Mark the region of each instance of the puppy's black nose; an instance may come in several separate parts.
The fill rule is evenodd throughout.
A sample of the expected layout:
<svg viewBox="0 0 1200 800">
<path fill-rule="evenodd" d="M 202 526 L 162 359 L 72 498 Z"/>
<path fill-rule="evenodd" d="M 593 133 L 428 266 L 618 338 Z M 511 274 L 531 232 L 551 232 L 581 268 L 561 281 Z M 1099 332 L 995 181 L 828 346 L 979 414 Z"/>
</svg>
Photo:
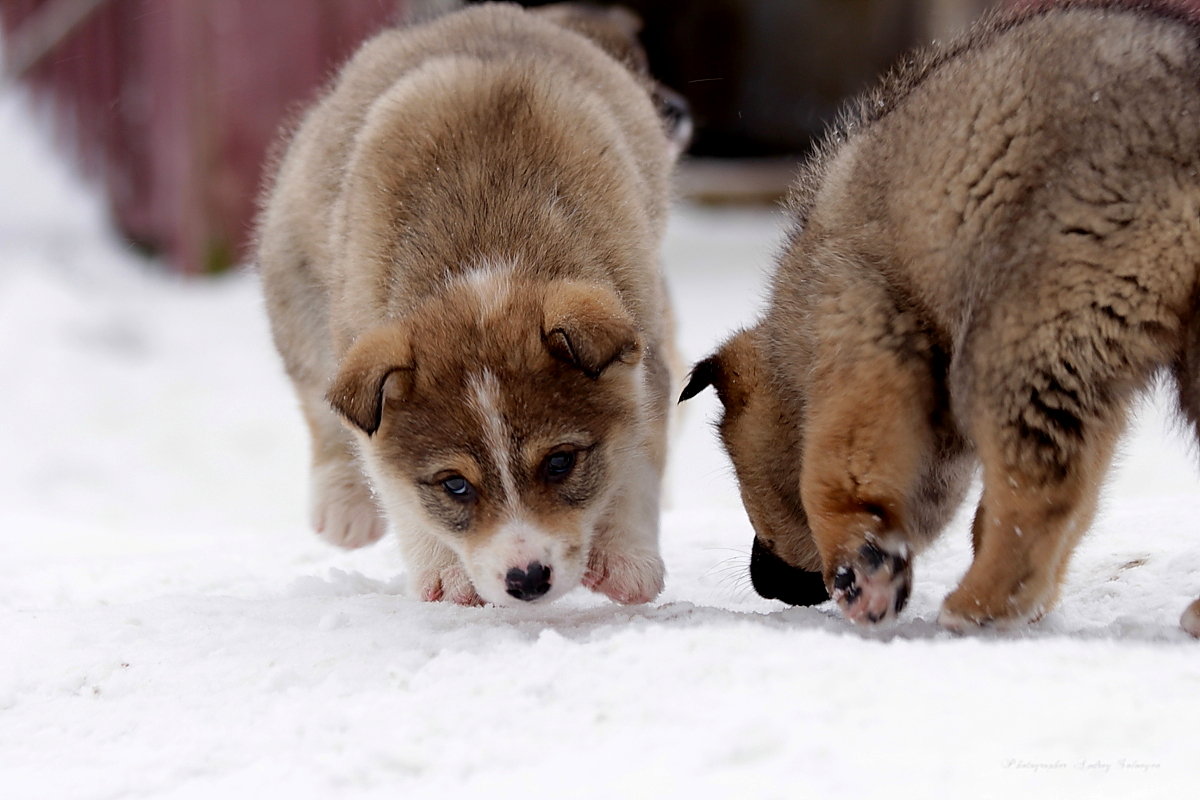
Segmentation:
<svg viewBox="0 0 1200 800">
<path fill-rule="evenodd" d="M 524 601 L 532 601 L 544 595 L 551 589 L 551 567 L 542 565 L 539 561 L 532 561 L 524 570 L 515 567 L 508 570 L 506 574 L 506 588 L 509 595 Z"/>
<path fill-rule="evenodd" d="M 790 565 L 766 547 L 756 537 L 753 544 L 750 563 L 750 573 L 753 586 L 758 594 L 767 599 L 779 599 L 791 605 L 809 606 L 824 602 L 829 596 L 820 573 L 807 571 Z"/>
</svg>

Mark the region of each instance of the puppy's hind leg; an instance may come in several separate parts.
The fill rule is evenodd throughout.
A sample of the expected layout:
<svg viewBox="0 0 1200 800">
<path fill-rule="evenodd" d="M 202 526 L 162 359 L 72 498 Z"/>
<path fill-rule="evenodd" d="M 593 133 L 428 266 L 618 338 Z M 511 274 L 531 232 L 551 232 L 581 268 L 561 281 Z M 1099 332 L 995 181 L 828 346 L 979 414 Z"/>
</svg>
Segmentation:
<svg viewBox="0 0 1200 800">
<path fill-rule="evenodd" d="M 1004 452 L 1010 449 L 1012 432 L 994 428 L 977 434 L 980 455 L 984 465 L 984 489 L 976 517 L 976 542 L 973 563 L 956 590 L 945 599 L 938 622 L 957 632 L 988 625 L 1008 627 L 1036 620 L 1053 608 L 1073 550 L 1094 517 L 1101 482 L 1109 464 L 1120 427 L 1119 423 L 1109 423 L 1087 433 L 1088 437 L 1051 472 L 1029 465 L 1028 456 L 1013 458 Z M 1036 448 L 1038 444 L 1028 442 L 1017 447 Z"/>
<path fill-rule="evenodd" d="M 1072 318 L 1061 314 L 1041 324 L 1023 325 L 1020 318 L 995 319 L 990 328 L 980 327 L 954 367 L 956 389 L 963 387 L 962 405 L 983 465 L 984 488 L 973 529 L 974 561 L 958 587 L 944 601 L 939 623 L 958 632 L 986 625 L 1008 627 L 1036 620 L 1054 606 L 1072 551 L 1094 516 L 1100 488 L 1125 421 L 1129 397 L 1147 379 L 1153 358 L 1145 356 L 1147 340 L 1131 329 L 1101 325 L 1084 313 Z"/>
<path fill-rule="evenodd" d="M 329 328 L 326 291 L 303 251 L 301 243 L 286 225 L 266 224 L 258 258 L 273 337 L 294 388 L 310 434 L 311 456 L 309 508 L 312 527 L 330 544 L 353 549 L 377 541 L 386 529 L 356 458 L 353 440 L 324 398 L 326 380 L 336 365 L 327 340 Z"/>
<path fill-rule="evenodd" d="M 311 524 L 317 533 L 330 544 L 349 549 L 362 547 L 381 539 L 386 529 L 385 522 L 357 460 L 352 440 L 323 398 L 323 392 L 298 387 L 302 410 L 311 434 L 312 455 L 310 497 Z"/>
</svg>

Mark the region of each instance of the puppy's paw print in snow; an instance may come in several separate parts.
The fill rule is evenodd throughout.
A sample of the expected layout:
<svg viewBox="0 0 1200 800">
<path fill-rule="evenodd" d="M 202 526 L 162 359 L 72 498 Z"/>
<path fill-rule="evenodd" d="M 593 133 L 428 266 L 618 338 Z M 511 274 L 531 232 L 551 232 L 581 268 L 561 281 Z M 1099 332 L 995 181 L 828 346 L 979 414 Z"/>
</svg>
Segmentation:
<svg viewBox="0 0 1200 800">
<path fill-rule="evenodd" d="M 595 550 L 591 553 L 582 582 L 585 587 L 603 594 L 618 603 L 628 605 L 647 603 L 657 597 L 664 587 L 665 568 L 661 558 L 656 554 L 629 554 Z"/>
<path fill-rule="evenodd" d="M 856 623 L 874 624 L 896 617 L 905 606 L 910 596 L 912 581 L 912 570 L 907 547 L 902 543 L 869 539 L 859 549 L 852 559 L 838 567 L 834 574 L 832 596 L 846 617 Z"/>
<path fill-rule="evenodd" d="M 417 576 L 416 591 L 419 598 L 424 601 L 431 602 L 444 601 L 463 606 L 482 606 L 484 602 L 476 591 L 465 570 L 459 564 L 441 568 L 424 570 Z"/>
</svg>

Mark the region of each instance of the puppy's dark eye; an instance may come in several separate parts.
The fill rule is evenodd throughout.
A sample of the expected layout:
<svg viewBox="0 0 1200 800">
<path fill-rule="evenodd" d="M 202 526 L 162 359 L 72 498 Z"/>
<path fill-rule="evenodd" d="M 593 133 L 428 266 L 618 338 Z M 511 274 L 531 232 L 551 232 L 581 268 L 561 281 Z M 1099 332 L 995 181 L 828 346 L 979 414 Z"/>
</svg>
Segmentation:
<svg viewBox="0 0 1200 800">
<path fill-rule="evenodd" d="M 448 494 L 457 499 L 467 499 L 471 497 L 473 493 L 473 488 L 469 482 L 461 476 L 455 475 L 441 480 L 441 485 Z"/>
<path fill-rule="evenodd" d="M 545 459 L 543 467 L 544 473 L 549 480 L 563 480 L 573 469 L 576 462 L 576 454 L 572 451 L 560 451 L 550 455 Z"/>
</svg>

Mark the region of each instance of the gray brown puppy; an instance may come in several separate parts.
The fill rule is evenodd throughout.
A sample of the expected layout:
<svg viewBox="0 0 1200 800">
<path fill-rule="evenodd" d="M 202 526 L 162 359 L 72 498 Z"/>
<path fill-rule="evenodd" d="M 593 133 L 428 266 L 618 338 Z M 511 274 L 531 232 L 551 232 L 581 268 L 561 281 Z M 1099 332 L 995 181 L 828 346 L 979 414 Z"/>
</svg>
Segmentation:
<svg viewBox="0 0 1200 800">
<path fill-rule="evenodd" d="M 383 508 L 402 541 L 414 591 L 423 599 L 463 603 L 548 601 L 582 583 L 621 602 L 645 602 L 660 592 L 664 573 L 657 542 L 659 493 L 669 395 L 669 314 L 657 255 L 667 216 L 669 172 L 685 132 L 680 114 L 660 117 L 661 91 L 645 73 L 632 14 L 566 5 L 530 13 L 510 4 L 485 4 L 411 28 L 385 31 L 364 45 L 290 137 L 260 214 L 258 260 L 274 337 L 312 433 L 312 523 L 325 539 L 347 548 L 368 544 L 384 534 Z"/>
<path fill-rule="evenodd" d="M 800 604 L 832 597 L 855 622 L 876 622 L 898 614 L 909 596 L 912 557 L 937 535 L 962 500 L 975 464 L 982 463 L 984 488 L 973 526 L 974 563 L 944 603 L 939 622 L 955 630 L 1034 621 L 1054 606 L 1072 550 L 1089 524 L 1132 398 L 1162 370 L 1175 378 L 1180 408 L 1195 428 L 1200 416 L 1200 26 L 1180 13 L 1139 3 L 1071 2 L 1015 17 L 989 19 L 958 42 L 917 56 L 856 104 L 803 171 L 790 203 L 795 220 L 761 322 L 734 335 L 694 369 L 684 400 L 713 383 L 725 407 L 718 431 L 734 463 L 746 509 L 756 531 L 750 574 L 759 593 Z M 1200 636 L 1199 603 L 1184 613 L 1184 628 Z"/>
</svg>

